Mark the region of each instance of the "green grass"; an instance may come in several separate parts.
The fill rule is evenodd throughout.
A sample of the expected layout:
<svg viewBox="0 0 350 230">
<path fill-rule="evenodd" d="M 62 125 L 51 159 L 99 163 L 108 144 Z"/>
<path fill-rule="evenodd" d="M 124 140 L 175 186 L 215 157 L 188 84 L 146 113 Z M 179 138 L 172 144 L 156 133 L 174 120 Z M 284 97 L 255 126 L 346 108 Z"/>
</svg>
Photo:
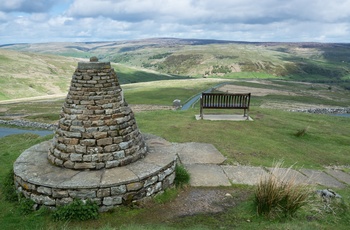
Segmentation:
<svg viewBox="0 0 350 230">
<path fill-rule="evenodd" d="M 228 158 L 226 163 L 237 163 L 245 165 L 262 166 L 270 167 L 273 161 L 282 159 L 288 165 L 313 169 L 322 169 L 326 166 L 333 165 L 350 165 L 349 152 L 350 137 L 348 133 L 350 129 L 350 124 L 348 118 L 323 115 L 296 113 L 273 109 L 260 108 L 259 104 L 275 100 L 282 102 L 293 102 L 295 98 L 291 97 L 265 96 L 267 97 L 253 97 L 250 115 L 255 121 L 249 122 L 245 121 L 241 122 L 195 120 L 194 115 L 199 113 L 198 105 L 187 111 L 152 111 L 136 113 L 136 119 L 141 132 L 154 134 L 173 142 L 198 142 L 211 143 Z M 254 187 L 242 186 L 232 186 L 235 195 L 240 198 L 235 207 L 226 209 L 225 212 L 213 214 L 202 214 L 165 219 L 158 212 L 163 206 L 172 201 L 179 191 L 175 190 L 169 190 L 155 200 L 153 205 L 144 207 L 138 206 L 117 208 L 113 211 L 101 214 L 99 219 L 82 222 L 77 221 L 65 222 L 54 222 L 51 215 L 45 211 L 41 211 L 24 215 L 20 211 L 17 204 L 5 201 L 0 186 L 0 224 L 3 229 L 119 229 L 122 225 L 122 229 L 332 229 L 335 225 L 339 229 L 347 229 L 350 222 L 349 205 L 350 193 L 348 188 L 335 191 L 344 197 L 344 204 L 334 204 L 335 214 L 322 211 L 322 206 L 317 199 L 304 207 L 292 218 L 269 220 L 257 216 L 253 204 L 253 195 Z M 170 105 L 175 98 L 180 99 L 184 102 L 190 97 L 205 89 L 227 80 L 209 79 L 198 79 L 194 80 L 161 81 L 123 85 L 126 100 L 131 104 L 149 104 Z M 21 152 L 33 145 L 52 138 L 52 136 L 42 137 L 29 134 L 22 134 L 0 138 L 0 184 L 2 184 L 13 163 Z M 63 100 L 49 101 L 41 101 L 1 105 L 8 110 L 0 114 L 30 114 L 27 119 L 39 121 L 53 122 L 59 114 Z M 288 90 L 298 89 L 302 92 L 306 103 L 324 103 L 332 100 L 327 97 L 323 99 L 310 95 L 306 92 L 328 93 L 327 87 L 322 85 L 315 85 L 311 89 L 309 85 L 300 85 L 296 83 L 273 81 L 277 88 Z M 348 93 L 342 91 L 329 93 L 337 96 L 340 102 L 345 104 Z M 240 83 L 255 88 L 269 88 L 276 89 L 271 84 L 267 86 L 256 83 Z M 206 110 L 205 113 L 241 113 L 244 111 L 216 110 Z M 308 127 L 304 135 L 298 137 L 294 134 Z"/>
<path fill-rule="evenodd" d="M 270 109 L 256 108 L 252 107 L 250 114 L 254 121 L 252 122 L 240 122 L 195 120 L 194 115 L 199 112 L 195 110 L 183 111 L 167 111 L 145 112 L 136 115 L 137 121 L 141 130 L 146 133 L 150 133 L 161 136 L 166 139 L 173 142 L 200 142 L 211 143 L 223 153 L 227 157 L 229 162 L 237 162 L 241 164 L 261 165 L 270 166 L 274 160 L 283 159 L 289 165 L 296 163 L 300 166 L 311 168 L 321 168 L 326 165 L 346 165 L 350 164 L 350 160 L 348 157 L 348 143 L 350 143 L 350 137 L 347 135 L 350 125 L 347 118 L 337 117 L 326 115 L 318 115 L 288 112 Z M 298 130 L 309 126 L 308 132 L 302 137 L 296 137 L 295 134 Z"/>
<path fill-rule="evenodd" d="M 298 161 L 297 166 L 303 166 L 309 168 L 320 168 L 326 164 L 349 164 L 348 153 L 349 136 L 347 135 L 349 128 L 346 118 L 286 112 L 275 110 L 252 108 L 252 116 L 255 122 L 197 121 L 193 119 L 197 110 L 181 111 L 169 111 L 143 112 L 136 114 L 137 121 L 142 132 L 151 133 L 161 136 L 170 141 L 179 142 L 188 142 L 192 141 L 212 143 L 229 158 L 229 162 L 236 162 L 248 164 L 270 166 L 273 160 L 283 158 L 288 166 Z M 111 212 L 101 214 L 99 219 L 82 222 L 74 221 L 67 223 L 53 222 L 52 217 L 46 212 L 40 212 L 22 215 L 15 204 L 7 202 L 1 198 L 0 207 L 2 211 L 0 215 L 0 222 L 3 229 L 103 229 L 107 228 L 112 229 L 122 226 L 131 229 L 180 229 L 230 229 L 234 228 L 243 229 L 265 228 L 270 229 L 328 229 L 336 224 L 338 229 L 346 229 L 350 220 L 348 212 L 339 211 L 336 215 L 328 213 L 318 213 L 311 207 L 306 207 L 292 219 L 278 220 L 268 220 L 256 216 L 251 196 L 243 196 L 240 203 L 222 213 L 212 214 L 201 214 L 172 219 L 166 221 L 150 215 L 167 202 L 171 202 L 176 193 L 170 190 L 165 199 L 152 207 L 118 208 Z M 0 184 L 6 174 L 11 168 L 14 161 L 23 150 L 37 143 L 51 138 L 53 136 L 41 137 L 34 135 L 23 134 L 0 138 L 0 163 Z M 240 196 L 244 193 L 252 194 L 252 190 L 248 187 L 233 187 L 236 195 Z M 295 131 L 307 125 L 311 127 L 303 137 L 295 137 Z M 336 190 L 344 197 L 345 202 L 349 202 L 350 195 L 348 189 Z"/>
<path fill-rule="evenodd" d="M 180 99 L 183 104 L 190 98 L 198 93 L 228 80 L 222 79 L 193 79 L 191 80 L 177 80 L 159 81 L 144 83 L 131 84 L 123 85 L 125 100 L 130 104 L 142 104 L 165 105 L 172 105 L 172 102 L 176 99 Z"/>
</svg>

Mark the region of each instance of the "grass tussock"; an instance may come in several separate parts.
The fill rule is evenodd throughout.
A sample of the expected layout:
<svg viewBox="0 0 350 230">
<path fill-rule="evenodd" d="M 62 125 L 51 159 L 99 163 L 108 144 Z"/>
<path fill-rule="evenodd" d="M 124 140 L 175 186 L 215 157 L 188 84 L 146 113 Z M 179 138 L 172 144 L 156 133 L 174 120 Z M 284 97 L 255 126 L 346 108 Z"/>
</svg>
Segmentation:
<svg viewBox="0 0 350 230">
<path fill-rule="evenodd" d="M 175 168 L 176 177 L 175 178 L 174 182 L 176 187 L 181 187 L 189 183 L 190 179 L 190 175 L 187 171 L 183 165 L 177 164 Z"/>
<path fill-rule="evenodd" d="M 295 133 L 296 138 L 297 137 L 301 137 L 305 135 L 306 135 L 307 131 L 308 133 L 309 127 L 308 125 L 307 127 L 299 130 Z"/>
<path fill-rule="evenodd" d="M 308 203 L 308 199 L 311 193 L 311 190 L 309 186 L 305 184 L 297 183 L 296 178 L 296 174 L 292 174 L 291 167 L 286 170 L 281 170 L 282 162 L 277 162 L 267 176 L 261 178 L 258 184 L 255 194 L 255 203 L 257 210 L 258 215 L 264 215 L 269 218 L 278 216 L 282 216 L 286 217 L 290 216 L 294 216 L 295 214 L 300 208 Z"/>
</svg>

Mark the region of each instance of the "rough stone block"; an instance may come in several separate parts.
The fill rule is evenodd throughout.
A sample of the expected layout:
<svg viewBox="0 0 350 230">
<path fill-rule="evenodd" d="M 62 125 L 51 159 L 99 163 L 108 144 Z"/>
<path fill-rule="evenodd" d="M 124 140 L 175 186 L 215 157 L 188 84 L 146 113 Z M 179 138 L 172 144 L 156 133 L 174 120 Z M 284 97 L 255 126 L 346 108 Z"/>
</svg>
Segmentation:
<svg viewBox="0 0 350 230">
<path fill-rule="evenodd" d="M 97 139 L 103 139 L 107 137 L 107 132 L 96 132 L 94 133 L 93 134 L 94 138 Z"/>
<path fill-rule="evenodd" d="M 70 154 L 70 159 L 72 162 L 76 162 L 84 160 L 83 159 L 82 154 L 81 154 L 74 153 Z"/>
<path fill-rule="evenodd" d="M 56 165 L 62 166 L 64 162 L 62 162 L 64 161 L 58 158 L 56 158 L 54 162 L 55 166 Z"/>
<path fill-rule="evenodd" d="M 82 190 L 69 190 L 68 192 L 70 197 L 75 198 L 81 198 L 85 199 L 88 198 L 93 199 L 91 198 L 96 198 L 96 191 L 92 190 L 84 189 L 80 189 Z"/>
<path fill-rule="evenodd" d="M 66 138 L 69 140 L 67 144 L 73 145 L 77 145 L 79 143 L 79 139 L 77 138 L 68 138 L 70 139 Z"/>
<path fill-rule="evenodd" d="M 40 193 L 46 195 L 51 195 L 52 193 L 52 189 L 47 187 L 41 186 L 40 185 L 37 189 L 38 193 Z"/>
<path fill-rule="evenodd" d="M 94 162 L 90 163 L 91 162 L 87 163 L 86 162 L 82 163 L 77 163 L 79 162 L 75 163 L 74 168 L 75 169 L 91 169 L 95 168 L 95 164 L 96 165 Z"/>
<path fill-rule="evenodd" d="M 78 145 L 76 145 L 75 148 L 75 152 L 77 153 L 86 154 L 87 153 L 87 149 L 86 146 Z"/>
<path fill-rule="evenodd" d="M 108 206 L 122 204 L 122 197 L 120 196 L 112 196 L 110 197 L 106 197 L 104 198 L 102 203 L 104 203 L 102 204 Z"/>
<path fill-rule="evenodd" d="M 98 130 L 100 132 L 107 132 L 107 134 L 110 129 L 109 126 L 104 125 L 104 126 L 99 127 Z"/>
<path fill-rule="evenodd" d="M 130 147 L 131 143 L 131 141 L 127 141 L 129 142 L 123 142 L 119 143 L 119 147 L 123 150 L 124 150 Z"/>
<path fill-rule="evenodd" d="M 64 136 L 72 138 L 81 138 L 81 133 L 79 132 L 64 132 Z"/>
<path fill-rule="evenodd" d="M 97 145 L 99 146 L 103 146 L 110 145 L 113 143 L 113 139 L 109 137 L 109 138 L 98 139 L 97 141 Z"/>
<path fill-rule="evenodd" d="M 119 145 L 117 144 L 110 144 L 112 145 L 108 145 L 104 147 L 104 152 L 113 152 L 119 150 Z"/>
<path fill-rule="evenodd" d="M 72 123 L 73 126 L 82 126 L 83 124 L 83 122 L 79 120 L 73 120 Z"/>
<path fill-rule="evenodd" d="M 161 173 L 159 175 L 159 181 L 165 180 L 164 179 L 164 178 L 171 174 L 174 170 L 171 168 L 169 168 L 167 169 Z"/>
<path fill-rule="evenodd" d="M 163 190 L 164 190 L 171 187 L 173 185 L 175 177 L 176 176 L 175 173 L 173 173 L 167 177 L 163 180 Z"/>
<path fill-rule="evenodd" d="M 158 176 L 154 176 L 149 178 L 145 181 L 144 187 L 147 187 L 157 182 L 158 180 Z"/>
<path fill-rule="evenodd" d="M 127 189 L 127 191 L 135 191 L 140 190 L 143 186 L 144 183 L 142 182 L 134 182 L 126 185 Z"/>
<path fill-rule="evenodd" d="M 22 184 L 21 184 L 24 189 L 28 191 L 33 190 L 33 191 L 37 189 L 36 188 L 35 185 L 34 185 L 30 183 L 24 182 L 23 180 Z"/>
<path fill-rule="evenodd" d="M 91 162 L 92 160 L 92 155 L 83 155 L 83 161 L 86 162 Z"/>
<path fill-rule="evenodd" d="M 49 206 L 57 204 L 55 203 L 57 202 L 53 199 L 47 196 L 41 195 L 31 194 L 31 196 L 30 196 L 33 201 L 38 204 L 42 204 L 47 205 Z"/>
<path fill-rule="evenodd" d="M 119 137 L 114 137 L 113 140 L 114 145 L 115 144 L 119 144 L 123 141 L 122 137 L 118 136 Z"/>
<path fill-rule="evenodd" d="M 65 197 L 67 198 L 56 199 L 56 206 L 62 206 L 67 205 L 73 202 L 73 199 L 69 197 Z"/>
<path fill-rule="evenodd" d="M 103 189 L 98 189 L 97 192 L 97 197 L 106 197 L 111 195 L 111 191 L 111 189 L 109 188 L 105 188 Z M 114 194 L 112 194 L 112 195 L 116 195 Z"/>
<path fill-rule="evenodd" d="M 85 128 L 81 126 L 71 126 L 69 130 L 72 132 L 85 132 Z"/>
<path fill-rule="evenodd" d="M 63 166 L 66 168 L 70 168 L 70 169 L 74 168 L 75 163 L 69 160 L 68 160 L 64 162 Z"/>
<path fill-rule="evenodd" d="M 120 162 L 117 160 L 111 160 L 113 161 L 108 161 L 106 162 L 106 166 L 104 167 L 108 168 L 111 168 L 119 166 Z"/>
<path fill-rule="evenodd" d="M 81 140 L 80 143 L 81 145 L 88 146 L 95 146 L 96 144 L 96 140 L 94 139 L 83 139 L 85 140 Z"/>
<path fill-rule="evenodd" d="M 125 156 L 125 154 L 123 150 L 119 151 L 118 151 L 111 153 L 113 154 L 113 158 L 117 160 L 120 159 L 124 158 Z"/>
<path fill-rule="evenodd" d="M 64 198 L 69 197 L 68 191 L 67 190 L 53 189 L 52 190 L 52 197 L 57 198 Z"/>
<path fill-rule="evenodd" d="M 118 195 L 125 194 L 127 190 L 125 185 L 121 185 L 119 186 L 111 187 L 111 195 Z"/>
</svg>

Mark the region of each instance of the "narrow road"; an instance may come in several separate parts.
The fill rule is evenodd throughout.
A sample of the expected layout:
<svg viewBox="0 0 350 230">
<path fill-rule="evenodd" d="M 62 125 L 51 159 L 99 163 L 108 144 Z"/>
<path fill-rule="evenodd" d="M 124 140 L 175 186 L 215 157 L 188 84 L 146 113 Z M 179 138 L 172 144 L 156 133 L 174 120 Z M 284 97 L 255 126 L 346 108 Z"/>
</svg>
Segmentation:
<svg viewBox="0 0 350 230">
<path fill-rule="evenodd" d="M 193 105 L 200 99 L 202 93 L 205 92 L 203 93 L 208 93 L 212 91 L 214 89 L 226 84 L 228 84 L 228 82 L 223 82 L 225 83 L 221 83 L 204 91 L 199 93 L 194 96 L 181 107 L 181 110 L 187 110 Z"/>
</svg>

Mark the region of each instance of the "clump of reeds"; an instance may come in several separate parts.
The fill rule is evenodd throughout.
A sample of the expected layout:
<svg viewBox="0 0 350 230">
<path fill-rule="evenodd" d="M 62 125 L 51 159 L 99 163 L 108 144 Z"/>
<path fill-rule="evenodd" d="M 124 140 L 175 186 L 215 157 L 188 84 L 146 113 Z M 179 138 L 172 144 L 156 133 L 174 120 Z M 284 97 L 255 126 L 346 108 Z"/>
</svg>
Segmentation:
<svg viewBox="0 0 350 230">
<path fill-rule="evenodd" d="M 268 217 L 278 216 L 282 215 L 287 216 L 293 216 L 300 208 L 308 203 L 308 198 L 311 193 L 311 189 L 308 185 L 299 183 L 296 182 L 296 174 L 292 174 L 291 167 L 286 170 L 280 170 L 283 162 L 277 162 L 267 176 L 261 178 L 257 186 L 255 194 L 255 203 L 258 215 L 264 215 Z"/>
</svg>

